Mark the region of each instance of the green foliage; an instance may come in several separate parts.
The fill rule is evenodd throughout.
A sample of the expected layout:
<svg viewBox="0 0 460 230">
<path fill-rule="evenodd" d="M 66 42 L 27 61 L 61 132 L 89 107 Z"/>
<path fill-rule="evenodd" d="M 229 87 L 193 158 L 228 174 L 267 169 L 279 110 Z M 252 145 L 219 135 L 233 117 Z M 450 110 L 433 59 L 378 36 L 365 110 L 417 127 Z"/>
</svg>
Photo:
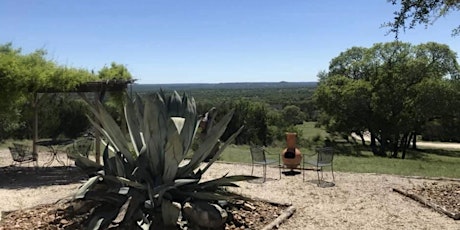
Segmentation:
<svg viewBox="0 0 460 230">
<path fill-rule="evenodd" d="M 79 84 L 95 78 L 86 70 L 61 66 L 47 59 L 45 50 L 37 50 L 28 54 L 23 54 L 20 49 L 15 49 L 10 42 L 4 45 L 0 45 L 0 106 L 2 109 L 0 112 L 0 132 L 7 137 L 24 130 L 27 126 L 27 115 L 38 104 L 36 92 L 40 92 L 58 90 L 69 90 L 74 88 Z"/>
<path fill-rule="evenodd" d="M 403 158 L 411 136 L 420 133 L 422 126 L 429 120 L 439 116 L 446 117 L 455 117 L 458 112 L 449 105 L 452 101 L 458 101 L 458 97 L 452 87 L 459 75 L 460 69 L 456 59 L 456 55 L 448 46 L 431 42 L 424 44 L 413 46 L 408 43 L 392 42 L 390 43 L 377 43 L 370 48 L 354 47 L 342 53 L 331 61 L 329 75 L 321 77 L 321 81 L 315 93 L 315 100 L 317 105 L 321 110 L 321 123 L 327 127 L 328 131 L 347 135 L 352 132 L 361 133 L 368 130 L 371 134 L 373 150 L 375 155 L 386 155 L 386 151 L 391 151 L 394 158 L 400 149 L 403 153 Z"/>
<path fill-rule="evenodd" d="M 40 118 L 39 132 L 41 138 L 55 138 L 61 136 L 61 137 L 76 138 L 89 130 L 91 126 L 86 115 L 89 112 L 87 104 L 73 95 L 57 94 L 44 94 L 40 96 L 38 111 L 38 114 Z M 18 108 L 18 111 L 23 111 L 18 116 L 18 126 L 14 127 L 8 134 L 9 137 L 18 138 L 31 138 L 33 122 L 33 111 L 28 104 L 24 104 L 22 108 Z"/>
<path fill-rule="evenodd" d="M 299 107 L 294 105 L 286 105 L 281 112 L 282 114 L 282 120 L 285 122 L 286 126 L 302 124 L 305 120 L 305 114 L 301 111 Z"/>
<path fill-rule="evenodd" d="M 245 83 L 236 83 L 234 84 L 219 84 L 211 86 L 205 84 L 201 86 L 189 85 L 174 85 L 174 88 L 183 88 L 188 90 L 198 100 L 197 107 L 198 114 L 203 114 L 207 111 L 206 109 L 216 105 L 219 112 L 217 118 L 233 109 L 235 113 L 234 117 L 230 123 L 228 129 L 221 139 L 225 140 L 228 135 L 238 129 L 243 124 L 245 128 L 236 140 L 236 144 L 242 144 L 253 143 L 267 146 L 275 144 L 280 141 L 284 140 L 286 131 L 295 124 L 301 123 L 305 120 L 316 120 L 316 108 L 311 98 L 316 84 L 273 83 L 259 83 L 246 85 Z M 133 88 L 139 92 L 146 93 L 155 86 L 143 85 L 139 85 Z M 283 118 L 283 109 L 289 110 L 294 107 L 295 113 L 290 114 L 284 113 L 287 118 Z M 295 117 L 295 121 L 290 119 Z"/>
<path fill-rule="evenodd" d="M 264 145 L 268 145 L 272 142 L 271 135 L 268 128 L 267 106 L 265 104 L 258 102 L 254 102 L 247 100 L 242 99 L 240 100 L 232 101 L 223 103 L 217 107 L 219 111 L 221 111 L 218 115 L 218 117 L 230 111 L 234 111 L 234 115 L 228 126 L 227 131 L 223 134 L 222 139 L 225 140 L 234 132 L 239 129 L 242 125 L 246 127 L 236 139 L 236 144 L 246 144 L 251 142 Z"/>
<path fill-rule="evenodd" d="M 92 121 L 93 125 L 100 130 L 109 143 L 106 147 L 103 154 L 104 166 L 99 166 L 93 162 L 89 162 L 84 158 L 78 158 L 76 163 L 87 170 L 103 168 L 103 172 L 99 172 L 80 188 L 75 198 L 96 201 L 100 204 L 91 214 L 88 228 L 95 229 L 104 229 L 118 216 L 124 214 L 122 220 L 117 223 L 122 228 L 131 229 L 143 226 L 155 226 L 159 228 L 166 226 L 174 226 L 179 218 L 179 211 L 176 207 L 183 208 L 186 202 L 203 201 L 215 203 L 219 200 L 231 199 L 236 196 L 225 191 L 222 187 L 231 186 L 238 186 L 234 182 L 244 180 L 255 179 L 250 176 L 226 176 L 213 180 L 204 182 L 200 181 L 202 176 L 219 157 L 222 152 L 236 137 L 243 130 L 240 128 L 222 143 L 212 159 L 202 167 L 202 162 L 208 157 L 224 132 L 232 117 L 232 112 L 225 115 L 208 131 L 209 133 L 188 161 L 184 160 L 193 141 L 198 128 L 199 122 L 194 99 L 186 95 L 180 96 L 177 92 L 167 95 L 162 91 L 153 95 L 148 95 L 143 98 L 138 96 L 134 102 L 128 98 L 125 102 L 125 110 L 130 142 L 123 131 L 102 105 L 98 102 L 91 110 L 97 121 Z"/>
<path fill-rule="evenodd" d="M 98 77 L 103 80 L 120 79 L 131 80 L 132 76 L 127 67 L 121 64 L 117 64 L 116 62 L 111 62 L 110 67 L 104 66 L 98 73 Z M 110 110 L 112 115 L 120 125 L 121 123 L 123 128 L 125 125 L 125 121 L 123 117 L 123 101 L 125 97 L 125 92 L 111 92 L 109 99 L 105 103 L 106 107 Z"/>
<path fill-rule="evenodd" d="M 104 66 L 98 73 L 98 77 L 101 79 L 107 80 L 116 79 L 120 79 L 131 80 L 132 76 L 127 67 L 121 64 L 117 64 L 116 62 L 111 62 L 110 67 Z"/>
<path fill-rule="evenodd" d="M 404 32 L 407 29 L 411 29 L 420 24 L 427 26 L 435 22 L 439 17 L 443 17 L 454 11 L 460 10 L 460 2 L 457 0 L 399 0 L 386 0 L 394 5 L 399 4 L 401 10 L 394 12 L 394 21 L 390 22 L 384 24 L 384 26 L 390 27 L 390 32 L 395 33 L 396 39 L 401 30 Z M 452 35 L 455 36 L 460 33 L 460 25 L 452 30 Z"/>
</svg>

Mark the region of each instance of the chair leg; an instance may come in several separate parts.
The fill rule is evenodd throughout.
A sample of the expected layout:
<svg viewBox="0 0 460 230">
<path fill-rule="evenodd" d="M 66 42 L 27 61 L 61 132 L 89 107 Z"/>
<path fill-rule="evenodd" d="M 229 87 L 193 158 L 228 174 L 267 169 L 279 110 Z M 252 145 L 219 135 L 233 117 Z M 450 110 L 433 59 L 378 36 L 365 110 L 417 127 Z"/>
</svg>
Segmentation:
<svg viewBox="0 0 460 230">
<path fill-rule="evenodd" d="M 320 169 L 322 171 L 321 167 L 320 167 L 316 169 L 318 178 L 318 182 L 317 186 L 320 186 L 321 181 L 320 178 L 320 171 L 319 173 Z"/>
<path fill-rule="evenodd" d="M 278 166 L 279 170 L 279 179 L 281 179 L 282 170 L 282 166 L 279 162 Z"/>
<path fill-rule="evenodd" d="M 266 180 L 266 169 L 267 171 L 266 167 L 267 167 L 265 163 L 263 166 L 263 182 L 267 181 Z"/>
<path fill-rule="evenodd" d="M 333 169 L 333 165 L 331 163 L 331 168 L 333 180 L 334 183 L 335 181 L 334 173 Z"/>
<path fill-rule="evenodd" d="M 281 163 L 281 156 L 282 155 L 278 154 L 279 159 L 278 160 L 279 175 L 279 179 L 281 179 L 282 170 L 282 166 L 283 166 Z"/>
<path fill-rule="evenodd" d="M 305 167 L 305 163 L 303 161 L 302 163 L 302 167 L 303 171 L 302 169 L 303 179 L 303 183 L 305 180 L 305 171 L 306 171 Z"/>
<path fill-rule="evenodd" d="M 279 170 L 279 179 L 281 180 L 282 175 L 282 171 L 284 166 L 283 164 L 279 164 L 278 166 Z"/>
</svg>

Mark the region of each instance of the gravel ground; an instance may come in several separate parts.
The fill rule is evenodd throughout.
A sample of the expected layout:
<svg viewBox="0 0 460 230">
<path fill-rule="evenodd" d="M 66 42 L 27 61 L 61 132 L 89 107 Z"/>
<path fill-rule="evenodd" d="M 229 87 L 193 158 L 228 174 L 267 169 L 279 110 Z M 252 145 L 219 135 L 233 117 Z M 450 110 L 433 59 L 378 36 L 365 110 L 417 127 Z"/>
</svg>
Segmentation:
<svg viewBox="0 0 460 230">
<path fill-rule="evenodd" d="M 279 229 L 335 229 L 431 229 L 456 230 L 460 229 L 460 223 L 421 204 L 392 191 L 392 188 L 410 188 L 415 185 L 419 185 L 432 180 L 386 175 L 343 173 L 335 172 L 335 185 L 330 187 L 317 187 L 316 182 L 316 173 L 312 171 L 305 171 L 306 181 L 302 180 L 302 174 L 291 176 L 282 175 L 279 180 L 279 170 L 275 168 L 268 168 L 268 179 L 264 184 L 260 181 L 244 182 L 239 183 L 240 187 L 234 190 L 238 193 L 255 198 L 259 198 L 276 202 L 293 204 L 297 210 L 293 216 L 281 225 Z M 35 206 L 39 204 L 54 202 L 62 198 L 70 196 L 80 184 L 76 183 L 62 185 L 51 185 L 28 188 L 24 186 L 18 188 L 13 186 L 0 186 L 0 211 L 6 211 L 26 208 Z M 205 175 L 205 179 L 219 177 L 227 174 L 251 174 L 251 169 L 250 165 L 215 163 Z M 2 149 L 0 153 L 0 168 L 9 165 L 11 160 L 8 150 Z M 262 175 L 262 168 L 255 168 L 255 175 Z M 331 179 L 330 173 L 325 173 L 326 179 Z M 41 161 L 38 165 L 42 165 L 45 161 Z"/>
</svg>

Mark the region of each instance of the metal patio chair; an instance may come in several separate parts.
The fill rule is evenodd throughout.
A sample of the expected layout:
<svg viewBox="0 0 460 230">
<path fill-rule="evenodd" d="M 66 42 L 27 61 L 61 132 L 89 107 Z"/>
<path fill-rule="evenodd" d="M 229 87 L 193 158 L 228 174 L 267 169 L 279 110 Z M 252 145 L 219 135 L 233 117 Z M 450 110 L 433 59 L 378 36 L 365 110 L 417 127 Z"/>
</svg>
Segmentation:
<svg viewBox="0 0 460 230">
<path fill-rule="evenodd" d="M 66 152 L 68 161 L 68 165 L 70 165 L 68 160 L 74 160 L 79 157 L 84 157 L 88 158 L 93 146 L 93 139 L 91 138 L 83 138 L 78 140 L 77 140 L 66 148 Z"/>
<path fill-rule="evenodd" d="M 35 163 L 37 166 L 37 158 L 33 153 L 29 146 L 21 144 L 15 143 L 13 143 L 13 147 L 8 147 L 10 151 L 13 161 L 12 165 L 20 164 L 18 165 L 20 166 L 24 163 Z"/>
<path fill-rule="evenodd" d="M 314 158 L 310 158 L 304 157 L 303 160 L 303 169 L 304 167 L 303 174 L 303 181 L 305 181 L 305 165 L 310 165 L 314 166 L 317 172 L 318 178 L 318 186 L 324 181 L 323 168 L 324 167 L 330 167 L 332 172 L 333 182 L 335 182 L 334 172 L 333 169 L 333 165 L 334 149 L 331 147 L 321 147 L 323 148 L 318 148 L 316 149 L 316 153 Z"/>
<path fill-rule="evenodd" d="M 267 160 L 266 152 L 263 147 L 259 146 L 251 146 L 250 148 L 252 163 L 252 168 L 251 175 L 253 175 L 255 165 L 262 165 L 263 169 L 263 182 L 265 182 L 266 181 L 267 165 L 269 165 L 277 163 L 279 167 L 279 157 L 278 155 L 278 160 L 268 159 Z"/>
</svg>

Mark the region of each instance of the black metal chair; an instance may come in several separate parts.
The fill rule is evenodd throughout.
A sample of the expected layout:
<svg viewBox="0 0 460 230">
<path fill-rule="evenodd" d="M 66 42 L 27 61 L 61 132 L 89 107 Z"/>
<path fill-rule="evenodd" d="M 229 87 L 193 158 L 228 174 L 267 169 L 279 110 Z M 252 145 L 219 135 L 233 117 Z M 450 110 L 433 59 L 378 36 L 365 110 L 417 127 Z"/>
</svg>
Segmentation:
<svg viewBox="0 0 460 230">
<path fill-rule="evenodd" d="M 91 138 L 83 138 L 78 140 L 77 140 L 66 148 L 67 157 L 68 161 L 68 165 L 70 165 L 68 160 L 74 160 L 79 156 L 88 158 L 92 148 L 93 144 L 93 139 Z"/>
<path fill-rule="evenodd" d="M 23 163 L 35 163 L 37 166 L 37 158 L 34 154 L 30 149 L 29 146 L 23 145 L 24 144 L 13 143 L 13 147 L 9 147 L 10 152 L 13 159 L 13 161 L 12 165 L 16 165 L 18 163 L 20 167 Z"/>
<path fill-rule="evenodd" d="M 318 176 L 318 186 L 324 181 L 323 168 L 324 167 L 331 167 L 332 176 L 333 178 L 333 182 L 335 182 L 334 172 L 333 169 L 333 165 L 334 149 L 331 147 L 321 147 L 323 148 L 318 148 L 316 149 L 316 153 L 314 158 L 311 158 L 303 157 L 303 169 L 304 167 L 303 173 L 303 181 L 305 181 L 305 165 L 310 165 L 314 166 L 317 172 Z"/>
<path fill-rule="evenodd" d="M 267 160 L 266 152 L 263 147 L 259 146 L 251 146 L 250 148 L 252 163 L 252 168 L 251 175 L 253 175 L 255 165 L 262 165 L 263 169 L 263 182 L 265 182 L 266 181 L 267 165 L 269 165 L 277 163 L 279 167 L 279 157 L 278 155 L 278 160 L 268 159 Z"/>
</svg>

